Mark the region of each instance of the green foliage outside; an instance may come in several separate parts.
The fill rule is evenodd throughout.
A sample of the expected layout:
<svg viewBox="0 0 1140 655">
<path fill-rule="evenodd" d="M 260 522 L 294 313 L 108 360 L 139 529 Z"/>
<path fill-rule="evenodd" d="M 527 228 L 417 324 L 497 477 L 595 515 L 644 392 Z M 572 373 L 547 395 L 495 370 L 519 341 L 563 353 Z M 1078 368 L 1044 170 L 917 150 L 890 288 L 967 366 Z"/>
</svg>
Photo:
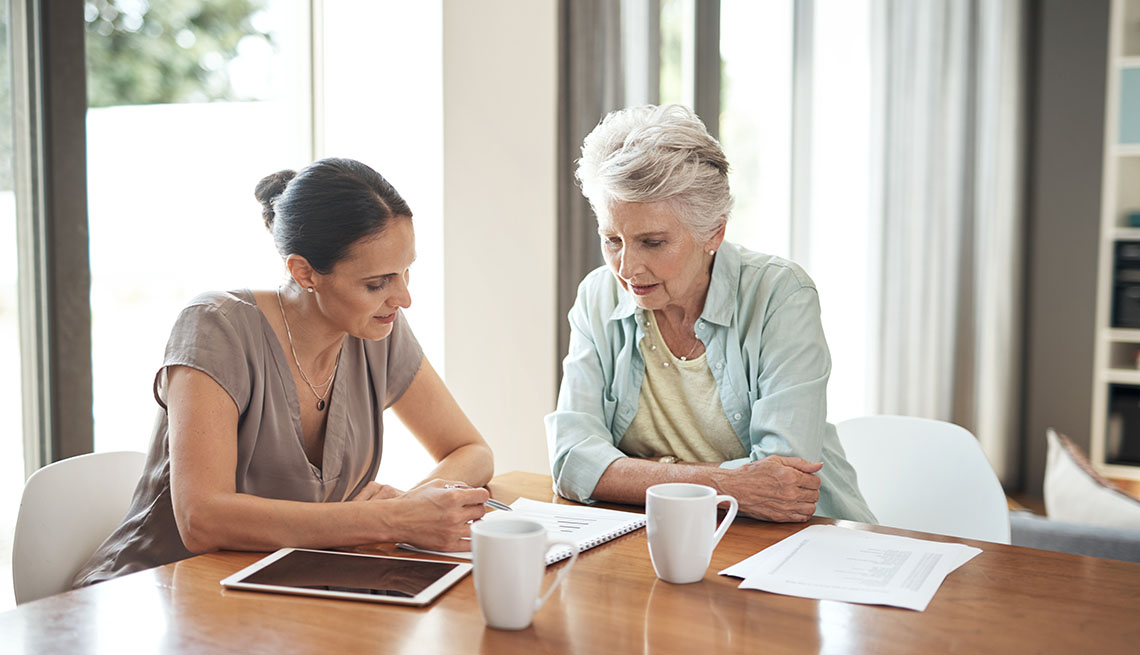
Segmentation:
<svg viewBox="0 0 1140 655">
<path fill-rule="evenodd" d="M 249 35 L 271 41 L 270 34 L 255 27 L 252 17 L 265 7 L 265 0 L 89 0 L 85 3 L 88 106 L 93 107 L 127 105 L 255 99 L 236 97 L 226 67 L 237 55 L 238 42 Z"/>
<path fill-rule="evenodd" d="M 88 0 L 83 7 L 86 26 L 87 89 L 89 107 L 230 100 L 255 100 L 236 96 L 229 77 L 228 64 L 238 55 L 238 44 L 245 37 L 263 38 L 272 43 L 271 34 L 255 27 L 256 14 L 266 6 L 265 0 Z M 0 2 L 0 191 L 13 189 L 13 138 L 11 80 L 10 23 L 7 2 Z"/>
</svg>

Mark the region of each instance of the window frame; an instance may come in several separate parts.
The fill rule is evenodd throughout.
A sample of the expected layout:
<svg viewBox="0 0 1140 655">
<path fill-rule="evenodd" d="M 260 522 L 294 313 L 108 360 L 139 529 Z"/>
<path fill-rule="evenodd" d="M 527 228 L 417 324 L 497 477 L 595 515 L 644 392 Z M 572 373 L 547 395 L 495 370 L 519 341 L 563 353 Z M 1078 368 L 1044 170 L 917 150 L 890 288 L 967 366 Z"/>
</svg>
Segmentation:
<svg viewBox="0 0 1140 655">
<path fill-rule="evenodd" d="M 84 23 L 81 0 L 62 2 L 23 1 L 11 2 L 13 132 L 18 260 L 18 283 L 25 476 L 48 463 L 91 451 L 93 442 L 90 285 L 87 225 L 86 165 L 86 81 Z"/>
<path fill-rule="evenodd" d="M 94 450 L 91 278 L 87 205 L 86 58 L 83 0 L 10 0 L 12 64 L 13 133 L 17 235 L 21 376 L 25 477 L 49 463 Z M 323 108 L 320 103 L 322 47 L 320 34 L 323 0 L 308 0 L 311 56 L 309 130 L 313 155 L 323 150 L 323 134 L 319 129 Z"/>
</svg>

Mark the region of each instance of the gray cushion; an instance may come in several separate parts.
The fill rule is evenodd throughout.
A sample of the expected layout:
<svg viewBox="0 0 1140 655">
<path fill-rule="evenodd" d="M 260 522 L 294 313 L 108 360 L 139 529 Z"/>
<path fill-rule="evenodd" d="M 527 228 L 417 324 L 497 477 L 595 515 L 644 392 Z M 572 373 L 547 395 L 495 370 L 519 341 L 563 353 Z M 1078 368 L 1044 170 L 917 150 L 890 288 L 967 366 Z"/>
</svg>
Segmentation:
<svg viewBox="0 0 1140 655">
<path fill-rule="evenodd" d="M 1060 552 L 1133 562 L 1140 562 L 1140 530 L 1071 523 L 1042 517 L 1027 511 L 1015 511 L 1010 513 L 1011 531 L 1011 544 L 1016 545 Z"/>
</svg>

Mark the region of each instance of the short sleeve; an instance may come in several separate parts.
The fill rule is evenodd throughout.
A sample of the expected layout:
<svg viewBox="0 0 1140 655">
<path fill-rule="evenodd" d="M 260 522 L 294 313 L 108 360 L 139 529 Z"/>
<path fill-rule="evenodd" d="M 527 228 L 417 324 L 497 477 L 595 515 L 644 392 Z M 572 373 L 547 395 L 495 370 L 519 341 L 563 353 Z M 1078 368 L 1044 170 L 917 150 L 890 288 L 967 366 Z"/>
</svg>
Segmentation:
<svg viewBox="0 0 1140 655">
<path fill-rule="evenodd" d="M 166 373 L 170 366 L 186 366 L 200 371 L 211 377 L 231 396 L 240 413 L 244 413 L 249 403 L 252 384 L 252 353 L 255 330 L 260 326 L 260 313 L 254 306 L 250 308 L 258 320 L 258 326 L 251 325 L 251 317 L 240 311 L 240 301 L 231 296 L 229 301 L 213 302 L 209 301 L 195 302 L 183 309 L 173 327 L 167 345 L 162 367 L 157 373 L 154 385 L 155 400 L 165 409 Z"/>
<path fill-rule="evenodd" d="M 386 340 L 388 349 L 386 372 L 386 392 L 384 400 L 384 408 L 386 409 L 398 401 L 411 384 L 419 370 L 423 359 L 423 353 L 421 347 L 405 317 L 404 312 L 400 310 L 393 325 L 393 330 Z"/>
</svg>

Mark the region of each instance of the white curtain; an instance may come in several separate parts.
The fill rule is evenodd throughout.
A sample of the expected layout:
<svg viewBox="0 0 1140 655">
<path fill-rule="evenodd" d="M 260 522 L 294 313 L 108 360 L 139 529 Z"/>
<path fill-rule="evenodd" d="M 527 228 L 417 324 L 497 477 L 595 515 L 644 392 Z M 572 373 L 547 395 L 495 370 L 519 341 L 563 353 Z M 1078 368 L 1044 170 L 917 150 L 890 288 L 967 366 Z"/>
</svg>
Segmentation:
<svg viewBox="0 0 1140 655">
<path fill-rule="evenodd" d="M 1023 11 L 1019 0 L 872 0 L 872 218 L 878 270 L 874 272 L 879 337 L 873 345 L 875 404 L 879 412 L 927 417 L 956 422 L 975 433 L 999 477 L 1005 482 L 1016 478 L 1019 407 L 1022 241 L 1020 214 L 1020 96 Z"/>
</svg>

